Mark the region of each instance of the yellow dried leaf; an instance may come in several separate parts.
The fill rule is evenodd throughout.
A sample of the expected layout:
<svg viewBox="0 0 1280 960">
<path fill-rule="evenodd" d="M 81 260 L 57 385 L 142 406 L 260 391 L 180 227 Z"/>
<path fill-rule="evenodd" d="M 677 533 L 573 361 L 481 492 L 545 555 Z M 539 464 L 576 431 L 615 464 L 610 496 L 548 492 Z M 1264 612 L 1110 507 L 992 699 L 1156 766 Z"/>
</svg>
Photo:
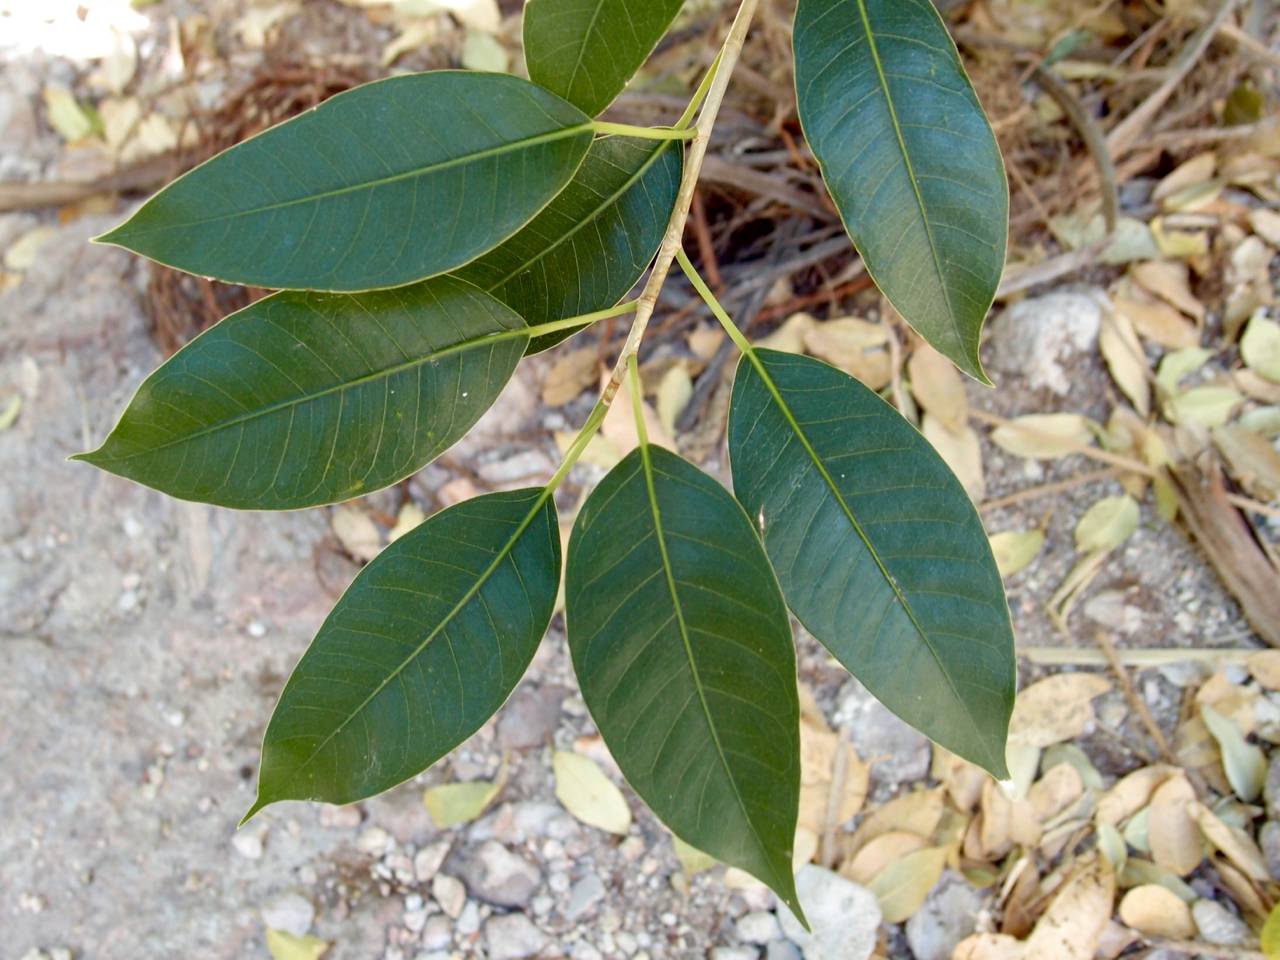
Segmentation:
<svg viewBox="0 0 1280 960">
<path fill-rule="evenodd" d="M 552 755 L 556 797 L 571 815 L 582 822 L 613 834 L 626 835 L 631 825 L 631 811 L 622 793 L 593 760 L 579 753 L 568 751 L 557 751 Z"/>
<path fill-rule="evenodd" d="M 969 936 L 959 943 L 952 954 L 951 960 L 1023 960 L 1025 948 L 1023 943 L 1014 937 L 1005 934 L 983 933 Z"/>
<path fill-rule="evenodd" d="M 1117 297 L 1114 302 L 1116 312 L 1127 319 L 1139 335 L 1161 346 L 1176 349 L 1197 347 L 1199 341 L 1199 335 L 1195 327 L 1184 315 L 1167 304 L 1159 301 L 1142 301 L 1135 299 Z"/>
<path fill-rule="evenodd" d="M 445 829 L 477 819 L 487 808 L 500 791 L 502 785 L 501 778 L 497 782 L 481 781 L 458 782 L 427 788 L 423 797 L 424 804 L 437 828 Z"/>
<path fill-rule="evenodd" d="M 703 361 L 709 361 L 714 358 L 726 336 L 723 330 L 717 327 L 709 326 L 702 326 L 693 330 L 687 335 L 686 340 L 690 350 L 697 358 Z M 764 346 L 763 341 L 759 345 Z"/>
<path fill-rule="evenodd" d="M 954 434 L 960 432 L 966 424 L 968 416 L 968 400 L 963 380 L 953 363 L 928 345 L 921 342 L 914 350 L 908 362 L 908 372 L 911 382 L 911 388 L 920 406 Z"/>
<path fill-rule="evenodd" d="M 674 436 L 676 431 L 675 422 L 692 397 L 694 390 L 692 379 L 684 364 L 675 364 L 667 371 L 658 385 L 656 396 L 656 409 L 658 417 L 668 435 Z"/>
<path fill-rule="evenodd" d="M 691 877 L 716 866 L 717 862 L 714 858 L 700 850 L 686 843 L 677 836 L 672 834 L 674 849 L 678 860 L 686 877 Z"/>
<path fill-rule="evenodd" d="M 1149 884 L 1136 887 L 1128 891 L 1119 904 L 1119 914 L 1124 923 L 1145 935 L 1163 937 L 1176 940 L 1189 939 L 1195 934 L 1195 928 L 1188 905 L 1163 886 Z"/>
<path fill-rule="evenodd" d="M 410 532 L 426 520 L 426 513 L 415 503 L 411 501 L 404 504 L 400 510 L 395 525 L 388 531 L 388 542 L 393 542 Z"/>
<path fill-rule="evenodd" d="M 552 407 L 561 406 L 574 399 L 596 381 L 600 354 L 595 346 L 575 349 L 559 357 L 549 370 L 543 384 L 542 395 L 543 403 Z"/>
<path fill-rule="evenodd" d="M 1025 945 L 1027 958 L 1053 958 L 1057 960 L 1092 960 L 1111 915 L 1115 891 L 1115 877 L 1109 866 L 1099 858 L 1088 864 L 1062 886 L 1035 927 Z"/>
<path fill-rule="evenodd" d="M 1256 234 L 1272 246 L 1280 246 L 1280 214 L 1273 210 L 1265 208 L 1260 208 L 1250 212 L 1248 219 L 1252 228 Z"/>
<path fill-rule="evenodd" d="M 887 386 L 892 377 L 891 357 L 886 347 L 889 334 L 887 327 L 850 317 L 846 317 L 815 324 L 802 336 L 806 352 L 839 368 L 859 380 L 870 389 L 877 391 Z"/>
<path fill-rule="evenodd" d="M 1109 312 L 1104 315 L 1099 335 L 1099 347 L 1113 379 L 1133 404 L 1136 411 L 1144 417 L 1150 413 L 1150 387 L 1147 379 L 1149 370 L 1145 354 L 1131 322 L 1120 312 Z"/>
<path fill-rule="evenodd" d="M 466 69 L 502 73 L 508 72 L 510 65 L 510 55 L 499 39 L 492 32 L 472 29 L 465 32 L 461 60 L 462 66 Z"/>
<path fill-rule="evenodd" d="M 1182 380 L 1203 366 L 1212 355 L 1211 351 L 1198 347 L 1188 347 L 1167 354 L 1161 359 L 1156 376 L 1157 383 L 1169 394 L 1176 393 Z"/>
<path fill-rule="evenodd" d="M 57 228 L 43 224 L 24 232 L 5 250 L 3 263 L 6 269 L 18 272 L 24 272 L 34 264 L 42 247 L 57 234 Z"/>
<path fill-rule="evenodd" d="M 1125 493 L 1103 499 L 1092 505 L 1075 527 L 1075 539 L 1078 550 L 1085 553 L 1109 550 L 1119 546 L 1136 531 L 1140 518 L 1139 506 L 1135 500 Z"/>
<path fill-rule="evenodd" d="M 1212 430 L 1212 434 L 1215 445 L 1225 461 L 1232 476 L 1247 492 L 1265 502 L 1280 498 L 1280 455 L 1269 441 L 1259 434 L 1237 425 L 1229 425 Z"/>
<path fill-rule="evenodd" d="M 1280 690 L 1280 650 L 1265 650 L 1253 654 L 1248 658 L 1247 665 L 1252 676 L 1264 687 L 1269 690 Z"/>
<path fill-rule="evenodd" d="M 999 425 L 991 434 L 992 441 L 1008 452 L 1025 458 L 1054 459 L 1068 455 L 1092 444 L 1094 433 L 1087 418 L 1073 413 L 1029 414 Z"/>
<path fill-rule="evenodd" d="M 370 516 L 364 511 L 356 507 L 343 505 L 337 508 L 332 515 L 331 524 L 334 533 L 347 553 L 355 559 L 364 562 L 371 561 L 381 550 L 382 540 L 380 531 Z"/>
<path fill-rule="evenodd" d="M 1008 531 L 992 535 L 990 539 L 991 548 L 999 571 L 1002 577 L 1007 579 L 1026 568 L 1040 554 L 1046 539 L 1044 531 L 1039 529 L 1024 531 Z"/>
<path fill-rule="evenodd" d="M 1116 827 L 1109 823 L 1099 822 L 1096 826 L 1099 851 L 1117 874 L 1125 869 L 1128 858 L 1128 851 L 1126 842 Z"/>
<path fill-rule="evenodd" d="M 976 502 L 985 497 L 985 478 L 980 440 L 976 432 L 968 424 L 963 424 L 958 432 L 951 431 L 931 414 L 925 414 L 921 426 L 921 432 L 961 482 L 970 498 Z"/>
<path fill-rule="evenodd" d="M 1130 268 L 1130 274 L 1134 281 L 1150 293 L 1170 304 L 1198 321 L 1203 320 L 1205 313 L 1205 307 L 1190 290 L 1188 266 L 1184 263 L 1168 261 L 1149 261 L 1136 264 Z"/>
<path fill-rule="evenodd" d="M 876 876 L 868 886 L 880 905 L 884 922 L 901 923 L 913 915 L 923 904 L 928 894 L 940 878 L 949 856 L 946 847 L 930 847 L 915 851 L 890 864 Z"/>
<path fill-rule="evenodd" d="M 273 960 L 319 960 L 329 950 L 329 943 L 311 935 L 298 936 L 285 931 L 268 928 L 266 932 L 266 946 Z"/>
<path fill-rule="evenodd" d="M 1084 733 L 1093 721 L 1092 699 L 1111 690 L 1111 684 L 1102 675 L 1086 673 L 1062 673 L 1037 681 L 1019 692 L 1011 720 L 1009 739 L 1011 743 L 1042 748 L 1072 739 Z"/>
<path fill-rule="evenodd" d="M 1225 775 L 1236 796 L 1247 803 L 1254 801 L 1261 793 L 1267 774 L 1267 761 L 1260 748 L 1246 741 L 1239 728 L 1229 719 L 1207 704 L 1201 704 L 1201 716 L 1210 733 L 1218 743 Z"/>
<path fill-rule="evenodd" d="M 95 130 L 95 119 L 76 99 L 70 90 L 60 85 L 49 85 L 44 88 L 43 93 L 49 124 L 67 143 L 75 143 L 92 135 Z"/>
<path fill-rule="evenodd" d="M 938 825 L 942 815 L 944 796 L 944 788 L 914 790 L 901 795 L 868 815 L 857 828 L 850 847 L 855 852 L 877 837 L 893 831 L 909 832 L 925 838 L 931 838 Z"/>
<path fill-rule="evenodd" d="M 1205 428 L 1219 427 L 1227 423 L 1244 398 L 1239 392 L 1231 387 L 1206 385 L 1192 388 L 1173 397 L 1166 403 L 1164 411 L 1170 421 L 1177 424 L 1193 423 Z"/>
<path fill-rule="evenodd" d="M 1118 878 L 1121 887 L 1127 889 L 1145 884 L 1158 884 L 1168 889 L 1189 905 L 1197 898 L 1197 893 L 1174 873 L 1149 861 L 1134 857 L 1130 857 L 1124 869 Z"/>
<path fill-rule="evenodd" d="M 804 353 L 805 336 L 817 325 L 817 320 L 808 313 L 797 313 L 788 318 L 781 326 L 767 336 L 755 342 L 758 347 L 794 353 Z"/>
<path fill-rule="evenodd" d="M 1029 789 L 1027 797 L 1036 818 L 1042 824 L 1054 819 L 1074 804 L 1082 797 L 1084 790 L 1084 783 L 1079 773 L 1069 764 L 1059 764 L 1046 772 L 1044 776 Z"/>
<path fill-rule="evenodd" d="M 913 852 L 924 848 L 929 841 L 919 835 L 902 831 L 891 831 L 873 839 L 842 865 L 839 872 L 848 879 L 863 886 L 868 884 L 890 864 Z"/>
<path fill-rule="evenodd" d="M 1263 855 L 1253 840 L 1244 830 L 1229 825 L 1201 803 L 1193 802 L 1188 805 L 1188 810 L 1207 840 L 1245 875 L 1250 879 L 1259 882 L 1268 882 L 1269 875 Z"/>
<path fill-rule="evenodd" d="M 1209 251 L 1209 237 L 1206 231 L 1193 231 L 1172 229 L 1164 217 L 1157 217 L 1150 222 L 1149 226 L 1158 251 L 1162 257 L 1180 260 L 1189 260 L 1206 256 Z"/>
<path fill-rule="evenodd" d="M 1260 946 L 1267 960 L 1280 960 L 1280 903 L 1268 913 L 1260 933 Z"/>
<path fill-rule="evenodd" d="M 943 784 L 952 802 L 960 812 L 969 813 L 975 808 L 981 796 L 982 787 L 989 775 L 974 764 L 954 754 L 942 747 L 934 745 L 931 761 L 931 777 Z"/>
<path fill-rule="evenodd" d="M 1198 155 L 1180 164 L 1157 184 L 1152 193 L 1152 200 L 1160 201 L 1190 187 L 1211 180 L 1217 169 L 1217 156 L 1210 151 Z"/>
<path fill-rule="evenodd" d="M 1147 816 L 1147 838 L 1152 858 L 1156 864 L 1169 870 L 1180 876 L 1186 876 L 1201 863 L 1204 853 L 1200 832 L 1190 813 L 1189 807 L 1195 800 L 1195 792 L 1187 778 L 1180 772 L 1164 780 L 1152 793 Z"/>
<path fill-rule="evenodd" d="M 1241 357 L 1247 366 L 1271 382 L 1280 383 L 1280 324 L 1259 313 L 1251 319 L 1240 341 L 1240 349 Z"/>
</svg>

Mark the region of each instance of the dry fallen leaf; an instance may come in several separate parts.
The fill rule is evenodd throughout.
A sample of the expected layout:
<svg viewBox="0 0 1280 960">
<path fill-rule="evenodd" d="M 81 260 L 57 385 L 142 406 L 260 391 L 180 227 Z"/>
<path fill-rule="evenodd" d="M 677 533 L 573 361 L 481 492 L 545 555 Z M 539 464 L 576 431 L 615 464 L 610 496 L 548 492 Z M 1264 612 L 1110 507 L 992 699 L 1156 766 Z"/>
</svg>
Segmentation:
<svg viewBox="0 0 1280 960">
<path fill-rule="evenodd" d="M 1189 810 L 1191 804 L 1195 802 L 1195 791 L 1185 776 L 1179 772 L 1165 779 L 1152 793 L 1147 818 L 1147 837 L 1151 855 L 1156 864 L 1182 876 L 1188 875 L 1200 864 L 1204 855 L 1201 834 Z"/>
<path fill-rule="evenodd" d="M 429 788 L 424 793 L 423 802 L 436 826 L 442 830 L 475 820 L 485 811 L 501 790 L 504 777 L 500 775 L 497 781 L 470 781 L 445 784 Z"/>
<path fill-rule="evenodd" d="M 842 865 L 839 872 L 848 879 L 863 886 L 867 885 L 890 864 L 913 852 L 924 848 L 929 841 L 917 834 L 900 831 L 892 831 L 874 838 L 859 850 L 856 855 Z"/>
<path fill-rule="evenodd" d="M 337 507 L 331 518 L 331 526 L 343 548 L 354 559 L 364 562 L 368 562 L 375 558 L 381 549 L 382 543 L 381 534 L 377 526 L 367 513 L 355 507 L 346 505 Z"/>
<path fill-rule="evenodd" d="M 983 933 L 969 936 L 959 943 L 952 954 L 951 960 L 1023 960 L 1025 947 L 1022 942 L 1011 936 L 1003 934 Z"/>
<path fill-rule="evenodd" d="M 1092 960 L 1111 915 L 1115 891 L 1115 877 L 1109 866 L 1099 858 L 1087 864 L 1060 889 L 1026 941 L 1026 958 L 1061 960 Z"/>
<path fill-rule="evenodd" d="M 1160 201 L 1188 188 L 1205 182 L 1213 177 L 1217 169 L 1217 156 L 1212 152 L 1206 152 L 1198 155 L 1180 164 L 1172 171 L 1161 179 L 1152 192 L 1152 200 Z"/>
<path fill-rule="evenodd" d="M 319 960 L 329 950 L 329 943 L 309 935 L 299 936 L 285 931 L 268 928 L 266 932 L 266 946 L 273 960 Z"/>
<path fill-rule="evenodd" d="M 1168 261 L 1149 261 L 1132 266 L 1129 273 L 1137 283 L 1149 292 L 1169 303 L 1197 321 L 1203 321 L 1206 307 L 1190 291 L 1188 266 L 1184 263 Z"/>
<path fill-rule="evenodd" d="M 1142 885 L 1129 890 L 1122 899 L 1119 906 L 1119 914 L 1124 923 L 1145 935 L 1179 940 L 1190 939 L 1196 932 L 1189 908 L 1183 901 L 1163 886 L 1155 885 Z"/>
<path fill-rule="evenodd" d="M 686 877 L 690 877 L 717 866 L 717 861 L 713 857 L 682 841 L 679 837 L 672 834 L 672 839 L 676 855 Z"/>
<path fill-rule="evenodd" d="M 876 837 L 894 831 L 908 832 L 929 839 L 936 830 L 942 815 L 944 799 L 944 788 L 915 790 L 905 793 L 869 814 L 858 826 L 851 843 L 851 850 L 856 852 Z"/>
<path fill-rule="evenodd" d="M 1194 325 L 1181 313 L 1162 301 L 1130 299 L 1117 297 L 1114 302 L 1116 312 L 1128 320 L 1139 335 L 1160 346 L 1172 349 L 1191 348 L 1198 346 L 1199 334 Z"/>
<path fill-rule="evenodd" d="M 928 894 L 940 879 L 948 857 L 948 850 L 944 847 L 928 847 L 908 854 L 890 864 L 873 879 L 868 887 L 880 904 L 883 920 L 888 923 L 901 923 L 913 915 L 923 904 Z"/>
<path fill-rule="evenodd" d="M 563 405 L 574 399 L 596 381 L 599 361 L 599 350 L 593 346 L 574 349 L 560 356 L 548 371 L 543 384 L 542 399 L 545 405 L 555 407 Z"/>
<path fill-rule="evenodd" d="M 1042 747 L 1073 739 L 1087 731 L 1093 720 L 1092 700 L 1111 689 L 1111 683 L 1100 675 L 1087 673 L 1062 673 L 1037 681 L 1019 692 L 1011 720 L 1009 738 L 1011 743 Z"/>
<path fill-rule="evenodd" d="M 693 382 L 688 370 L 683 364 L 674 364 L 664 375 L 657 388 L 656 397 L 656 411 L 660 421 L 668 435 L 674 436 L 676 432 L 675 422 L 692 397 L 694 391 Z"/>
<path fill-rule="evenodd" d="M 1212 430 L 1214 443 L 1227 465 L 1229 473 L 1251 495 L 1265 502 L 1280 498 L 1280 454 L 1266 438 L 1241 426 L 1229 425 Z"/>
<path fill-rule="evenodd" d="M 1045 532 L 1039 529 L 1024 531 L 1008 531 L 992 535 L 990 539 L 991 548 L 999 571 L 1002 577 L 1007 579 L 1029 566 L 1042 549 L 1046 538 Z"/>
<path fill-rule="evenodd" d="M 922 419 L 921 432 L 961 482 L 970 498 L 976 502 L 985 497 L 985 478 L 980 440 L 976 432 L 968 424 L 963 424 L 958 432 L 954 432 L 928 412 Z"/>
<path fill-rule="evenodd" d="M 999 425 L 991 434 L 992 441 L 1008 452 L 1025 458 L 1054 459 L 1072 454 L 1092 444 L 1094 433 L 1087 418 L 1073 413 L 1029 414 Z"/>
<path fill-rule="evenodd" d="M 1236 796 L 1247 803 L 1254 801 L 1261 793 L 1267 774 L 1267 760 L 1260 748 L 1248 742 L 1234 722 L 1207 704 L 1201 704 L 1201 713 L 1204 723 L 1218 744 L 1221 753 L 1224 772 Z"/>
<path fill-rule="evenodd" d="M 426 513 L 415 503 L 410 501 L 401 506 L 395 525 L 388 531 L 388 542 L 393 542 L 410 532 L 426 520 Z"/>
<path fill-rule="evenodd" d="M 839 368 L 859 380 L 870 389 L 878 391 L 888 385 L 892 377 L 892 362 L 887 346 L 889 334 L 887 327 L 850 317 L 844 317 L 815 324 L 802 336 L 806 352 Z"/>
<path fill-rule="evenodd" d="M 1199 826 L 1206 839 L 1246 876 L 1250 879 L 1259 882 L 1269 882 L 1269 874 L 1265 860 L 1257 846 L 1245 831 L 1228 824 L 1201 803 L 1193 801 L 1188 807 L 1189 813 Z"/>
<path fill-rule="evenodd" d="M 1149 370 L 1143 348 L 1131 323 L 1124 314 L 1109 310 L 1104 316 L 1099 334 L 1099 348 L 1116 383 L 1133 404 L 1136 411 L 1145 418 L 1149 414 L 1151 406 L 1150 387 L 1147 379 Z"/>
<path fill-rule="evenodd" d="M 626 835 L 631 825 L 631 811 L 622 793 L 593 760 L 579 753 L 568 751 L 556 751 L 553 756 L 556 797 L 571 815 L 582 822 L 613 834 Z"/>
<path fill-rule="evenodd" d="M 1241 357 L 1247 366 L 1272 382 L 1280 383 L 1280 324 L 1259 313 L 1249 321 L 1240 342 Z"/>
<path fill-rule="evenodd" d="M 1054 819 L 1078 801 L 1084 793 L 1084 785 L 1079 773 L 1069 764 L 1059 764 L 1051 769 L 1028 790 L 1027 799 L 1036 817 L 1042 824 Z"/>
<path fill-rule="evenodd" d="M 939 420 L 952 433 L 960 432 L 967 422 L 968 414 L 968 401 L 962 377 L 952 362 L 926 344 L 921 343 L 914 350 L 908 362 L 908 374 L 910 378 L 912 391 L 923 410 Z"/>
<path fill-rule="evenodd" d="M 1204 385 L 1191 388 L 1169 399 L 1164 408 L 1165 416 L 1175 424 L 1195 424 L 1208 429 L 1222 426 L 1229 421 L 1244 398 L 1233 386 Z"/>
<path fill-rule="evenodd" d="M 767 336 L 756 341 L 757 347 L 793 353 L 803 353 L 805 349 L 805 336 L 817 326 L 817 320 L 808 313 L 797 313 L 788 318 L 781 326 Z"/>
<path fill-rule="evenodd" d="M 1103 499 L 1092 505 L 1079 521 L 1075 529 L 1075 539 L 1077 547 L 1081 552 L 1090 553 L 1109 550 L 1119 546 L 1136 531 L 1140 518 L 1139 504 L 1125 493 Z"/>
<path fill-rule="evenodd" d="M 1250 655 L 1247 662 L 1250 673 L 1262 686 L 1269 690 L 1280 690 L 1280 650 L 1265 650 Z"/>
</svg>

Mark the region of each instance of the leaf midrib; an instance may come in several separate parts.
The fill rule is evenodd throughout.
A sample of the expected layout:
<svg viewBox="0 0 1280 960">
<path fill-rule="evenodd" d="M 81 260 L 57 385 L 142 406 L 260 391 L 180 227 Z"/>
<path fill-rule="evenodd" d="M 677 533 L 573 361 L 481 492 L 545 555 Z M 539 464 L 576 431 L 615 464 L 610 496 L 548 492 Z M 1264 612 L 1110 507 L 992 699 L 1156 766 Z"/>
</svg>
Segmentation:
<svg viewBox="0 0 1280 960">
<path fill-rule="evenodd" d="M 587 122 L 514 141 L 399 173 L 301 197 L 200 219 L 129 229 L 127 224 L 103 237 L 105 241 L 111 242 L 118 238 L 137 237 L 167 230 L 183 229 L 247 217 L 305 204 L 317 203 L 335 197 L 376 188 L 468 164 L 539 145 L 573 137 L 593 129 L 591 123 Z"/>
<path fill-rule="evenodd" d="M 746 350 L 746 355 L 822 478 L 850 524 L 868 552 L 915 630 L 935 661 L 954 699 L 962 706 L 964 715 L 981 742 L 981 731 L 966 701 L 960 694 L 938 651 L 917 617 L 906 595 L 888 569 L 809 440 L 754 348 Z"/>
<path fill-rule="evenodd" d="M 926 234 L 934 268 L 947 310 L 947 316 L 958 342 L 962 345 L 966 343 L 951 297 L 950 290 L 943 270 L 931 224 L 920 187 L 901 127 L 893 97 L 888 86 L 888 79 L 883 68 L 865 0 L 855 0 L 867 35 L 868 44 L 876 74 L 883 95 L 907 174 Z"/>
<path fill-rule="evenodd" d="M 262 417 L 270 416 L 283 410 L 302 405 L 413 369 L 465 351 L 520 338 L 529 339 L 528 327 L 520 327 L 461 341 L 439 350 L 326 387 L 318 391 L 286 399 L 203 427 L 190 433 L 124 455 L 108 456 L 95 453 L 77 455 L 71 459 L 85 459 L 97 464 L 126 462 L 137 457 L 151 455 L 174 446 L 195 441 L 214 433 L 229 429 Z"/>
<path fill-rule="evenodd" d="M 578 74 L 584 62 L 587 49 L 589 47 L 596 24 L 607 0 L 598 0 L 586 29 L 583 34 L 576 59 L 569 78 L 568 91 L 572 94 L 576 85 Z"/>
<path fill-rule="evenodd" d="M 546 504 L 552 492 L 544 487 L 529 511 L 514 532 L 502 546 L 489 564 L 463 596 L 427 635 L 418 646 L 397 665 L 358 706 L 354 708 L 293 772 L 297 773 L 307 768 L 333 739 L 337 736 L 394 680 L 400 676 L 404 671 L 476 596 L 503 561 L 510 555 L 515 545 Z"/>
<path fill-rule="evenodd" d="M 658 160 L 674 145 L 676 141 L 665 141 L 657 148 L 638 171 L 634 174 L 617 190 L 602 202 L 586 217 L 552 244 L 508 273 L 499 280 L 483 289 L 492 294 L 516 276 L 542 260 L 598 219 L 602 211 L 615 203 L 644 177 Z"/>
<path fill-rule="evenodd" d="M 641 442 L 640 447 L 644 478 L 655 529 L 655 536 L 659 549 L 665 575 L 675 611 L 682 642 L 704 717 L 719 759 L 739 807 L 765 862 L 773 868 L 768 849 L 747 809 L 720 740 L 717 728 L 711 714 L 698 668 L 694 657 L 681 603 L 670 560 L 653 478 L 653 470 L 649 443 Z"/>
</svg>

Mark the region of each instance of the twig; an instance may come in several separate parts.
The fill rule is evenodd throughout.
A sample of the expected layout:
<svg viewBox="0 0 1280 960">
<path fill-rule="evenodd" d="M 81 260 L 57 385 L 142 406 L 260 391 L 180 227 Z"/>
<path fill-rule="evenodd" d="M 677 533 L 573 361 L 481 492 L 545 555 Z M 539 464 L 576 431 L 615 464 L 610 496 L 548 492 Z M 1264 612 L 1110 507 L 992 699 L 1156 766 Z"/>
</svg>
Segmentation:
<svg viewBox="0 0 1280 960">
<path fill-rule="evenodd" d="M 1032 68 L 1032 76 L 1036 82 L 1064 112 L 1067 118 L 1082 138 L 1098 172 L 1102 195 L 1102 207 L 1108 235 L 1115 233 L 1119 213 L 1119 204 L 1116 171 L 1102 131 L 1085 110 L 1069 87 L 1050 69 L 1038 63 Z"/>
<path fill-rule="evenodd" d="M 1117 661 L 1123 665 L 1140 669 L 1149 669 L 1176 663 L 1195 662 L 1218 666 L 1244 663 L 1260 650 L 1251 648 L 1184 648 L 1119 649 L 1115 651 Z M 1099 649 L 1047 646 L 1019 646 L 1016 653 L 1034 663 L 1049 666 L 1100 666 L 1108 664 L 1107 658 Z"/>
<path fill-rule="evenodd" d="M 1154 91 L 1134 110 L 1112 129 L 1107 138 L 1107 148 L 1113 160 L 1127 152 L 1139 139 L 1203 53 L 1235 5 L 1236 0 L 1221 0 L 1213 16 L 1191 39 L 1172 64 L 1163 83 Z"/>
<path fill-rule="evenodd" d="M 1253 512 L 1275 518 L 1280 519 L 1280 507 L 1273 506 L 1238 494 L 1227 493 L 1226 498 L 1230 503 L 1244 511 Z"/>
<path fill-rule="evenodd" d="M 629 335 L 601 397 L 605 407 L 611 403 L 626 374 L 629 358 L 637 353 L 646 328 L 656 307 L 659 295 L 682 244 L 684 231 L 693 197 L 705 159 L 712 131 L 730 79 L 741 53 L 744 41 L 759 0 L 742 0 L 721 52 L 717 69 L 696 123 L 676 204 L 649 277 L 639 298 L 639 306 Z"/>
<path fill-rule="evenodd" d="M 978 506 L 980 511 L 999 509 L 1042 496 L 1063 492 L 1084 484 L 1114 477 L 1120 473 L 1120 469 L 1116 467 L 1107 467 L 1101 469 L 1079 474 L 1063 480 L 1039 485 L 1012 493 L 1001 497 L 985 501 Z"/>
<path fill-rule="evenodd" d="M 1106 242 L 1102 241 L 1051 258 L 1040 263 L 1006 272 L 996 294 L 997 299 L 1006 298 L 1035 286 L 1055 280 L 1092 265 L 1106 246 Z"/>
<path fill-rule="evenodd" d="M 1109 635 L 1103 630 L 1097 630 L 1094 635 L 1095 640 L 1120 684 L 1123 694 L 1147 731 L 1163 760 L 1172 765 L 1177 765 L 1177 761 L 1163 732 L 1155 721 L 1146 702 L 1139 696 L 1134 688 L 1126 668 L 1119 660 L 1118 653 Z"/>
</svg>

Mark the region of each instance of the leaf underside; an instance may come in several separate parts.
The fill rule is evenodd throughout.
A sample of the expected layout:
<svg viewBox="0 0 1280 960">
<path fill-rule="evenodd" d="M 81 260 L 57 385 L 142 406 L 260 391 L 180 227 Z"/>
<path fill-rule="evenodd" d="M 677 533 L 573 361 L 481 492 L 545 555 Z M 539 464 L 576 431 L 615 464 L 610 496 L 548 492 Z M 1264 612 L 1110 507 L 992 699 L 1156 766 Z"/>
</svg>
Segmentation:
<svg viewBox="0 0 1280 960">
<path fill-rule="evenodd" d="M 293 799 L 348 803 L 375 795 L 419 773 L 468 738 L 503 704 L 526 670 L 551 619 L 560 577 L 560 543 L 554 501 L 543 488 L 485 495 L 442 511 L 387 547 L 361 573 L 339 601 L 290 677 L 272 716 L 264 739 L 257 800 L 249 815 L 274 801 Z"/>
<path fill-rule="evenodd" d="M 568 183 L 592 142 L 590 119 L 555 95 L 516 77 L 457 71 L 438 71 L 386 79 L 337 95 L 316 108 L 225 151 L 181 177 L 144 204 L 130 220 L 101 238 L 178 269 L 222 280 L 271 288 L 352 292 L 403 285 L 460 267 L 516 232 Z"/>
<path fill-rule="evenodd" d="M 799 0 L 793 31 L 798 107 L 802 125 L 842 219 L 872 278 L 897 310 L 927 340 L 972 377 L 985 381 L 978 353 L 982 323 L 992 303 L 1003 270 L 1007 240 L 1008 190 L 998 146 L 945 26 L 929 0 Z"/>
<path fill-rule="evenodd" d="M 811 358 L 760 349 L 740 361 L 731 398 L 729 444 L 735 493 L 756 524 L 790 607 L 807 629 L 884 704 L 933 740 L 1001 777 L 1006 776 L 1005 745 L 1016 680 L 1013 635 L 1002 584 L 980 519 L 963 488 L 926 440 L 888 404 L 849 375 Z"/>
<path fill-rule="evenodd" d="M 506 306 L 471 285 L 449 276 L 408 287 L 358 295 L 285 292 L 268 297 L 223 320 L 187 345 L 146 379 L 102 447 L 78 458 L 178 498 L 243 509 L 292 509 L 345 500 L 395 483 L 420 469 L 459 439 L 493 403 L 512 374 L 529 340 L 523 321 Z"/>
<path fill-rule="evenodd" d="M 678 142 L 606 137 L 595 142 L 569 185 L 523 229 L 495 249 L 457 271 L 457 275 L 490 292 L 520 314 L 530 326 L 587 314 L 614 306 L 631 290 L 650 262 L 661 241 L 676 201 L 683 165 L 683 149 Z M 545 350 L 573 334 L 573 329 L 535 337 L 529 345 L 529 354 Z"/>
<path fill-rule="evenodd" d="M 798 913 L 791 860 L 799 797 L 798 697 L 790 626 L 781 594 L 763 551 L 742 510 L 720 484 L 663 448 L 642 445 L 611 470 L 582 507 L 570 541 L 566 585 L 567 633 L 573 661 L 585 701 L 609 749 L 630 784 L 661 819 L 686 842 L 761 879 Z"/>
<path fill-rule="evenodd" d="M 595 117 L 613 101 L 648 58 L 677 15 L 684 0 L 528 0 L 524 15 L 524 46 L 530 78 Z"/>
</svg>

